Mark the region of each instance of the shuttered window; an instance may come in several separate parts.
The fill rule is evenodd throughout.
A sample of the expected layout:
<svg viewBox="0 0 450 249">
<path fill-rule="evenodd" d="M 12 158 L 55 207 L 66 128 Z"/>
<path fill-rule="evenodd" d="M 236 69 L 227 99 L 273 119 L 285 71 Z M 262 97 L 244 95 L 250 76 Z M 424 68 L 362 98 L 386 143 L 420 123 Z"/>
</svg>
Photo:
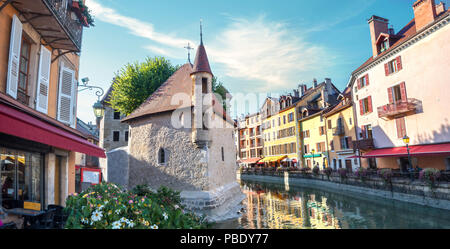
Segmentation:
<svg viewBox="0 0 450 249">
<path fill-rule="evenodd" d="M 395 72 L 402 70 L 402 63 L 401 56 L 399 56 L 392 60 L 390 61 L 384 65 L 385 69 L 385 75 L 387 76 Z"/>
<path fill-rule="evenodd" d="M 20 54 L 22 39 L 22 24 L 15 14 L 12 19 L 10 42 L 8 65 L 7 78 L 7 86 L 6 90 L 7 94 L 8 94 L 14 98 L 17 98 L 17 94 L 19 73 L 19 68 Z"/>
<path fill-rule="evenodd" d="M 406 131 L 405 118 L 403 117 L 401 118 L 397 118 L 396 121 L 397 134 L 398 138 L 402 138 L 406 135 Z"/>
<path fill-rule="evenodd" d="M 49 86 L 50 76 L 51 56 L 51 52 L 43 46 L 41 46 L 39 65 L 37 89 L 36 110 L 37 110 L 43 113 L 47 113 L 48 107 L 48 100 Z"/>
<path fill-rule="evenodd" d="M 73 111 L 74 101 L 73 97 L 74 95 L 73 91 L 75 90 L 74 83 L 75 82 L 74 77 L 74 71 L 68 68 L 62 66 L 60 72 L 59 92 L 58 109 L 58 120 L 69 125 L 72 124 L 73 118 Z"/>
<path fill-rule="evenodd" d="M 372 108 L 372 103 L 371 96 L 368 97 L 364 99 L 359 100 L 360 106 L 360 114 L 363 115 L 369 113 L 371 113 L 373 111 Z"/>
<path fill-rule="evenodd" d="M 405 82 L 403 82 L 398 85 L 388 88 L 388 99 L 390 104 L 399 102 L 403 101 L 403 102 L 407 101 L 406 87 Z"/>
</svg>

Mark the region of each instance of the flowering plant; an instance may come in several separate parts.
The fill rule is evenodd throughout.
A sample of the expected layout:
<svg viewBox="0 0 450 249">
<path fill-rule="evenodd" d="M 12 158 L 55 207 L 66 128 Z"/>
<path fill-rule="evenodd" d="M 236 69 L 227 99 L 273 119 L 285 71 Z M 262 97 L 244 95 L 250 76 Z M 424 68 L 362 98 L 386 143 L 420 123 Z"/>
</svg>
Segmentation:
<svg viewBox="0 0 450 249">
<path fill-rule="evenodd" d="M 368 175 L 368 170 L 366 168 L 360 167 L 355 171 L 355 176 L 359 177 L 363 182 L 367 177 Z"/>
<path fill-rule="evenodd" d="M 147 229 L 168 228 L 172 229 L 177 228 L 205 228 L 209 225 L 201 218 L 184 210 L 180 203 L 179 193 L 164 187 L 160 188 L 156 193 L 145 189 L 141 186 L 137 187 L 129 192 L 111 183 L 103 183 L 94 186 L 79 194 L 72 195 L 67 198 L 65 211 L 69 216 L 66 223 L 66 228 L 73 229 Z"/>
<path fill-rule="evenodd" d="M 326 168 L 322 171 L 327 177 L 329 179 L 332 173 L 332 168 L 328 167 Z"/>
<path fill-rule="evenodd" d="M 421 170 L 419 174 L 419 179 L 429 184 L 431 188 L 432 187 L 433 187 L 436 181 L 438 181 L 441 175 L 440 171 L 438 169 L 434 168 L 428 168 Z"/>
<path fill-rule="evenodd" d="M 339 167 L 338 172 L 341 178 L 346 178 L 347 176 L 347 169 L 345 168 L 340 168 Z"/>
<path fill-rule="evenodd" d="M 386 182 L 384 183 L 388 183 L 392 181 L 391 180 L 393 173 L 392 175 L 392 170 L 390 169 L 381 169 L 377 171 L 378 176 L 379 176 Z"/>
<path fill-rule="evenodd" d="M 320 170 L 318 166 L 315 166 L 313 169 L 313 173 L 316 175 L 318 175 Z"/>
</svg>

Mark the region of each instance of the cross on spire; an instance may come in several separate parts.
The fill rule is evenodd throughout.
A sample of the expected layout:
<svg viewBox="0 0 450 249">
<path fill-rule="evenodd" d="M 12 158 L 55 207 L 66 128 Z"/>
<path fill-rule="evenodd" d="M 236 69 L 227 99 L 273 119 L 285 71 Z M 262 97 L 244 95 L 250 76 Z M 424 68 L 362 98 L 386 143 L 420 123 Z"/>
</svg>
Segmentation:
<svg viewBox="0 0 450 249">
<path fill-rule="evenodd" d="M 191 47 L 189 41 L 188 44 L 186 47 L 183 47 L 188 50 L 188 62 L 191 63 L 190 58 L 190 50 L 194 50 L 195 49 Z"/>
</svg>

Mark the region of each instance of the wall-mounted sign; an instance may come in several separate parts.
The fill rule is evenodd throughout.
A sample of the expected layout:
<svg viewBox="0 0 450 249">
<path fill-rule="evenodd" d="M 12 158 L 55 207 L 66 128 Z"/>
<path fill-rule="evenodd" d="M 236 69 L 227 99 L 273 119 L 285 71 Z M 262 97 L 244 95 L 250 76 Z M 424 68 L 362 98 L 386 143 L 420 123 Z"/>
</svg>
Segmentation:
<svg viewBox="0 0 450 249">
<path fill-rule="evenodd" d="M 101 170 L 99 169 L 81 168 L 81 182 L 90 183 L 94 185 L 97 184 L 101 183 Z"/>
</svg>

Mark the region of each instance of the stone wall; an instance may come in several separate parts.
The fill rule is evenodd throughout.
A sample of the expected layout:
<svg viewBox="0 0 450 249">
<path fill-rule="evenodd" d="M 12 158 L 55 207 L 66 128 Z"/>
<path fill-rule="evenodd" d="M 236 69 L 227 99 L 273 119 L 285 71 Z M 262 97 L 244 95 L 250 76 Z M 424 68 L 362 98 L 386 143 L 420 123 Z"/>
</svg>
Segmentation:
<svg viewBox="0 0 450 249">
<path fill-rule="evenodd" d="M 109 177 L 107 181 L 112 182 L 125 187 L 129 186 L 128 178 L 129 180 L 129 164 L 128 147 L 122 147 L 110 151 L 106 153 L 108 165 L 107 164 L 108 175 Z"/>
<path fill-rule="evenodd" d="M 315 176 L 311 174 L 304 175 L 300 174 L 291 174 L 287 172 L 280 172 L 268 174 L 246 173 L 242 174 L 238 172 L 238 177 L 243 180 L 252 180 L 261 181 L 284 184 L 286 181 L 289 185 L 296 186 L 304 186 L 322 188 L 328 191 L 333 191 L 345 194 L 356 193 L 381 197 L 401 201 L 413 203 L 425 206 L 450 210 L 450 183 L 443 182 L 437 187 L 431 191 L 429 186 L 419 181 L 410 182 L 410 179 L 392 179 L 392 186 L 385 184 L 383 180 L 377 177 L 373 177 L 362 182 L 359 178 L 353 177 L 349 177 L 345 180 L 341 180 L 339 176 L 332 176 L 329 181 L 325 175 Z"/>
<path fill-rule="evenodd" d="M 130 188 L 139 184 L 146 184 L 155 189 L 162 185 L 166 186 L 179 191 L 186 190 L 204 190 L 208 189 L 208 171 L 206 158 L 207 150 L 202 150 L 198 149 L 192 144 L 191 137 L 191 129 L 174 129 L 171 125 L 171 112 L 164 113 L 135 121 L 130 124 L 130 129 L 131 133 L 129 150 L 130 154 L 129 162 L 130 166 L 129 178 Z M 160 148 L 164 148 L 166 152 L 166 164 L 162 165 L 158 163 L 158 152 Z"/>
</svg>

